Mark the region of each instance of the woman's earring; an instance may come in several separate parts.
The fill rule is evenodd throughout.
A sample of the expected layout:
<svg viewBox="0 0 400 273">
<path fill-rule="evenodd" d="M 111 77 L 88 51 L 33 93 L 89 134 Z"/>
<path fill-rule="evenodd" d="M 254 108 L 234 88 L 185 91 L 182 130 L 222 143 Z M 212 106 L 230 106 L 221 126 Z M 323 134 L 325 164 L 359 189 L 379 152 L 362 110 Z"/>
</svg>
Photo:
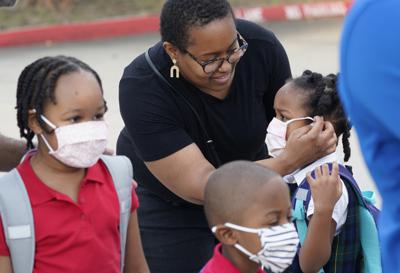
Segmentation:
<svg viewBox="0 0 400 273">
<path fill-rule="evenodd" d="M 176 59 L 172 59 L 173 64 L 170 69 L 170 77 L 172 78 L 177 77 L 175 78 L 179 78 L 179 68 L 176 64 L 177 60 L 176 62 Z"/>
</svg>

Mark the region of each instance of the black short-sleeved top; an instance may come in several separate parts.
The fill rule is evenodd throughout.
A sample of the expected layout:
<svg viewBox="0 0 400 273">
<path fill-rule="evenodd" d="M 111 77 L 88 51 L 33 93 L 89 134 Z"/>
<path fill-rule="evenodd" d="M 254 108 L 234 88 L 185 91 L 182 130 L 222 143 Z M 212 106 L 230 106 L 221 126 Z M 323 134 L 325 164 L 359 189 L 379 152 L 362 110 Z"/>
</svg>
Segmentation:
<svg viewBox="0 0 400 273">
<path fill-rule="evenodd" d="M 248 160 L 252 161 L 266 158 L 268 153 L 264 142 L 268 123 L 274 115 L 273 104 L 274 97 L 277 91 L 291 75 L 288 59 L 284 49 L 273 33 L 251 22 L 237 19 L 236 25 L 239 32 L 248 43 L 248 49 L 236 66 L 236 70 L 228 96 L 221 100 L 201 91 L 182 78 L 172 80 L 169 76 L 170 68 L 172 64 L 160 41 L 149 50 L 149 55 L 158 69 L 178 91 L 182 93 L 197 111 L 215 145 L 215 149 L 222 163 L 237 160 Z M 142 161 L 154 161 L 165 157 L 179 150 L 192 143 L 196 143 L 205 156 L 212 162 L 210 155 L 205 143 L 206 139 L 193 112 L 180 96 L 176 95 L 169 87 L 158 78 L 147 63 L 143 53 L 135 59 L 125 69 L 119 87 L 119 95 L 120 109 L 125 126 L 119 138 L 117 152 L 128 156 L 134 166 L 135 178 L 140 185 L 168 200 L 183 201 L 167 189 L 149 171 Z"/>
</svg>

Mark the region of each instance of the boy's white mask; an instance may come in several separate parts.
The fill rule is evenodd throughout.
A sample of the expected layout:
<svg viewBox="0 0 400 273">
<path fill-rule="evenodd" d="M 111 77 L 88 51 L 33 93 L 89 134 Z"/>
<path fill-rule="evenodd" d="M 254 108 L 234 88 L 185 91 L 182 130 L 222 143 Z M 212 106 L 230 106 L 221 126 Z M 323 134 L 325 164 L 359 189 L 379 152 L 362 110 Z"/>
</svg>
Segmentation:
<svg viewBox="0 0 400 273">
<path fill-rule="evenodd" d="M 304 120 L 309 120 L 314 121 L 313 118 L 309 117 L 295 118 L 284 122 L 274 117 L 269 124 L 267 129 L 266 142 L 268 150 L 270 156 L 275 157 L 279 156 L 282 152 L 286 145 L 286 138 L 287 128 L 289 124 L 295 121 Z"/>
<path fill-rule="evenodd" d="M 77 168 L 87 168 L 93 166 L 104 152 L 107 145 L 107 133 L 108 129 L 105 121 L 89 121 L 57 127 L 45 117 L 42 114 L 41 119 L 53 129 L 54 129 L 57 140 L 58 146 L 57 150 L 55 150 L 51 147 L 46 138 L 42 134 L 40 135 L 49 150 L 49 153 L 57 159 L 66 165 Z"/>
<path fill-rule="evenodd" d="M 257 254 L 253 254 L 238 243 L 234 245 L 239 251 L 248 256 L 250 260 L 261 265 L 263 269 L 266 269 L 274 273 L 281 273 L 291 265 L 298 249 L 299 239 L 296 229 L 293 223 L 289 223 L 270 227 L 257 229 L 245 227 L 229 223 L 225 223 L 224 226 L 240 231 L 258 234 L 261 244 L 261 249 Z M 218 230 L 215 225 L 212 229 L 214 233 Z"/>
</svg>

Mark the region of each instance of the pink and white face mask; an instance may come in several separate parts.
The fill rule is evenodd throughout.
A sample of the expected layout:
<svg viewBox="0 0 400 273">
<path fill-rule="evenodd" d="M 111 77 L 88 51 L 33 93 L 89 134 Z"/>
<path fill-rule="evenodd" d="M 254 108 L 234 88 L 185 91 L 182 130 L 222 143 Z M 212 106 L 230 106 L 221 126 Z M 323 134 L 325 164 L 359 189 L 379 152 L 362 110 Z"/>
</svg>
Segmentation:
<svg viewBox="0 0 400 273">
<path fill-rule="evenodd" d="M 49 150 L 49 153 L 57 159 L 66 165 L 77 168 L 87 168 L 93 166 L 104 152 L 107 146 L 107 139 L 108 129 L 105 121 L 89 121 L 57 127 L 45 117 L 41 116 L 42 120 L 53 129 L 54 129 L 58 144 L 58 148 L 55 150 L 51 147 L 46 138 L 42 134 L 40 135 Z"/>
<path fill-rule="evenodd" d="M 287 128 L 290 123 L 301 120 L 309 120 L 314 121 L 313 118 L 309 117 L 295 118 L 284 122 L 274 117 L 269 124 L 267 129 L 266 142 L 268 150 L 270 156 L 275 157 L 279 156 L 282 152 L 286 145 L 286 140 Z"/>
</svg>

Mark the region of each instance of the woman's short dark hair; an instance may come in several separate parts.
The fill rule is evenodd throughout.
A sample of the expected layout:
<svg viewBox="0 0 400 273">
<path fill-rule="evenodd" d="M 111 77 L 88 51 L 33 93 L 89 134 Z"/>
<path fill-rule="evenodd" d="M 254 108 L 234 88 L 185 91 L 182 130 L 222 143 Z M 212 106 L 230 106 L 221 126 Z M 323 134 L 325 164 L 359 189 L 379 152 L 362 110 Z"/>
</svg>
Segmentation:
<svg viewBox="0 0 400 273">
<path fill-rule="evenodd" d="M 234 17 L 232 9 L 228 1 L 224 0 L 167 0 L 162 8 L 161 17 L 160 28 L 162 40 L 163 42 L 167 41 L 171 43 L 183 52 L 187 48 L 189 40 L 188 31 L 193 27 L 201 27 L 215 20 L 224 18 L 230 14 Z"/>
</svg>

